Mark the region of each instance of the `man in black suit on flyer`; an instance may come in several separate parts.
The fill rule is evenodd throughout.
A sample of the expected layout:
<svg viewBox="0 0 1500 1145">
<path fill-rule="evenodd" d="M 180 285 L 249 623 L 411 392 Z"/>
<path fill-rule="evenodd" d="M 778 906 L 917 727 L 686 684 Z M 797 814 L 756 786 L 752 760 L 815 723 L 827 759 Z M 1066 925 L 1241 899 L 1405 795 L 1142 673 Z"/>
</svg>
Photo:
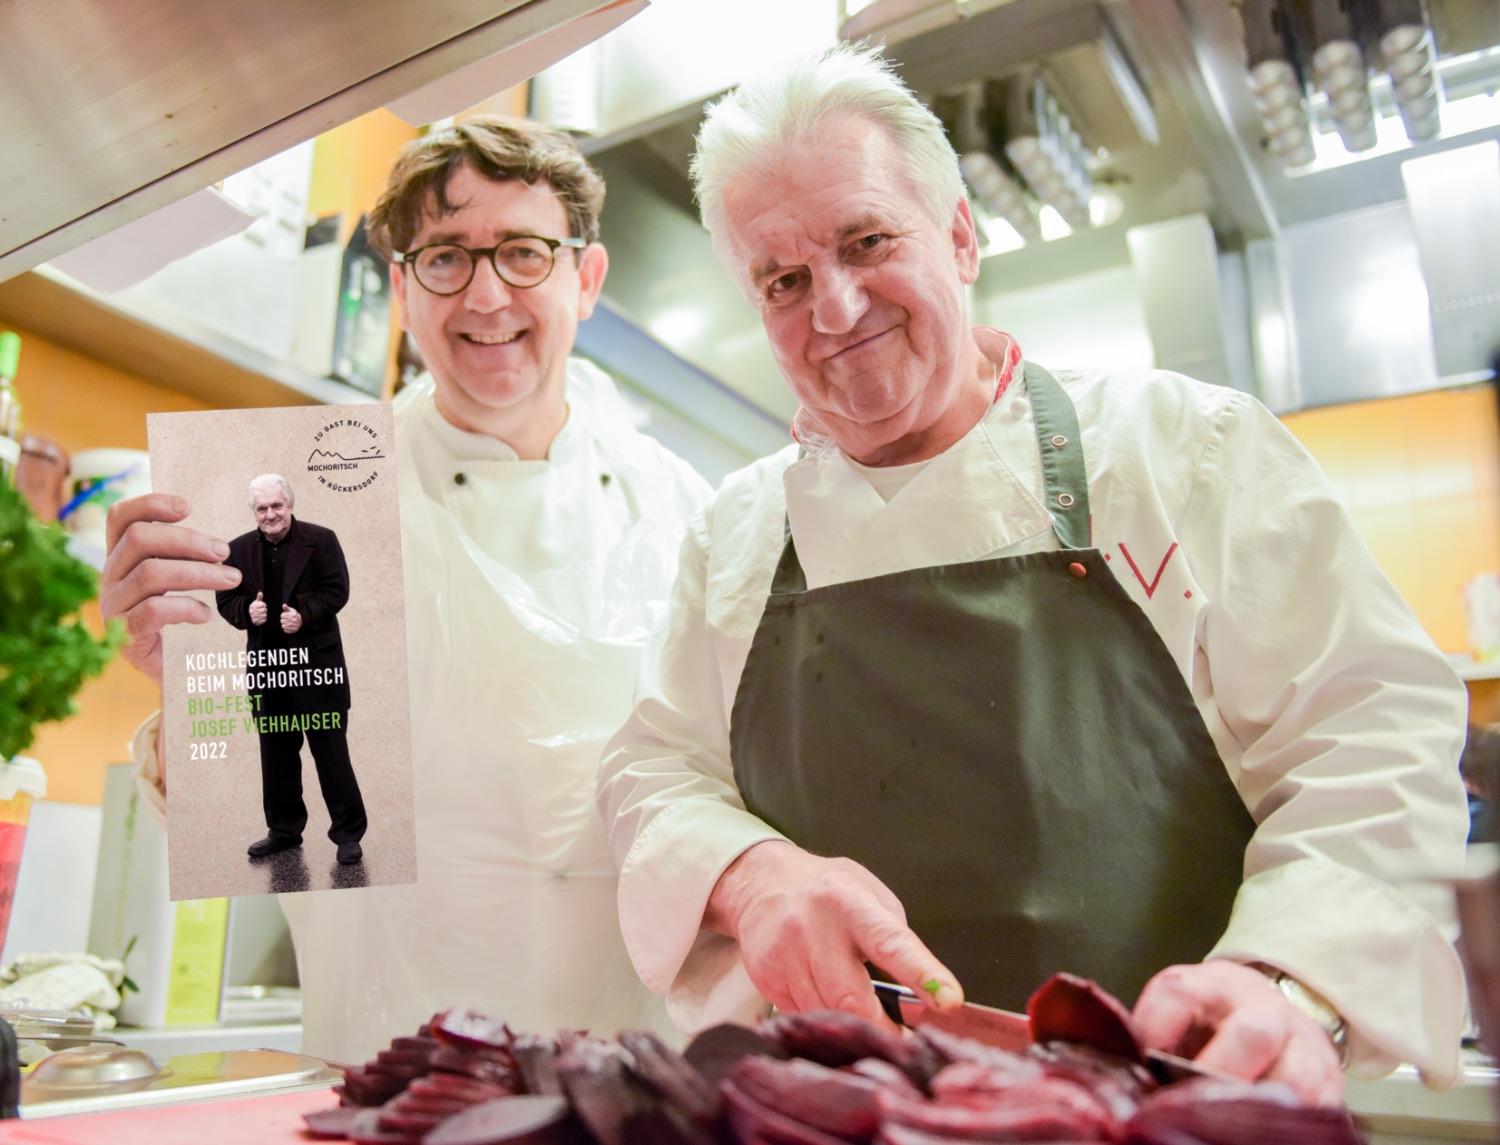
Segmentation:
<svg viewBox="0 0 1500 1145">
<path fill-rule="evenodd" d="M 341 864 L 360 863 L 367 818 L 346 743 L 350 693 L 337 615 L 350 596 L 348 570 L 340 544 L 331 529 L 299 520 L 293 514 L 294 494 L 283 476 L 265 473 L 249 482 L 249 499 L 258 527 L 232 540 L 227 564 L 243 573 L 239 587 L 215 593 L 218 611 L 232 626 L 247 631 L 247 680 L 259 736 L 264 806 L 268 835 L 247 848 L 252 859 L 300 846 L 308 815 L 302 796 L 301 745 L 306 736 L 331 822 L 329 833 Z"/>
</svg>

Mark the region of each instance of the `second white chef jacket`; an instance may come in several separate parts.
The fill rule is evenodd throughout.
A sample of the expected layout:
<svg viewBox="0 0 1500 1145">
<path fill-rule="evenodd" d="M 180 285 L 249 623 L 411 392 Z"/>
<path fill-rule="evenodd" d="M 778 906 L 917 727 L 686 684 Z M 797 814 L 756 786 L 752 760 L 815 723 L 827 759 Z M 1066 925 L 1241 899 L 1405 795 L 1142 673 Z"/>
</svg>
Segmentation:
<svg viewBox="0 0 1500 1145">
<path fill-rule="evenodd" d="M 1078 410 L 1090 482 L 1093 537 L 1120 583 L 1148 615 L 1182 673 L 1237 789 L 1258 824 L 1230 925 L 1213 954 L 1275 965 L 1327 996 L 1350 1023 L 1350 1074 L 1369 1077 L 1411 1060 L 1433 1085 L 1454 1081 L 1466 1001 L 1448 880 L 1462 870 L 1467 808 L 1456 766 L 1467 722 L 1465 689 L 1371 557 L 1346 509 L 1312 459 L 1270 413 L 1244 394 L 1159 371 L 1057 376 Z M 622 870 L 618 902 L 626 945 L 643 980 L 666 997 L 675 1021 L 688 1030 L 765 1011 L 730 940 L 698 928 L 718 874 L 746 847 L 779 835 L 745 810 L 734 785 L 729 753 L 729 714 L 789 521 L 810 589 L 914 568 L 1058 549 L 1041 496 L 1041 467 L 1029 403 L 1019 369 L 1015 380 L 970 434 L 918 471 L 888 502 L 832 443 L 787 449 L 729 477 L 685 546 L 667 634 L 647 658 L 633 716 L 608 745 L 599 799 Z"/>
</svg>

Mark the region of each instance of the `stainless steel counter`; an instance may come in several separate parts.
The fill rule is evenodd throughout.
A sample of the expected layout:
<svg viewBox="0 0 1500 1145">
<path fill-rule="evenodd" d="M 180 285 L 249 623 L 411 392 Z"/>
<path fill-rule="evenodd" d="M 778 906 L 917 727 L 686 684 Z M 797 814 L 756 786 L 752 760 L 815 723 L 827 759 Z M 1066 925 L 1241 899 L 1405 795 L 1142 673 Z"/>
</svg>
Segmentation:
<svg viewBox="0 0 1500 1145">
<path fill-rule="evenodd" d="M 1475 1053 L 1465 1058 L 1464 1085 L 1438 1092 L 1422 1085 L 1414 1068 L 1404 1065 L 1385 1078 L 1371 1082 L 1349 1082 L 1346 1087 L 1346 1100 L 1367 1130 L 1369 1145 L 1424 1145 L 1431 1142 L 1462 1141 L 1500 1141 L 1500 1124 L 1496 1115 L 1497 1080 L 1500 1074 L 1490 1062 Z"/>
</svg>

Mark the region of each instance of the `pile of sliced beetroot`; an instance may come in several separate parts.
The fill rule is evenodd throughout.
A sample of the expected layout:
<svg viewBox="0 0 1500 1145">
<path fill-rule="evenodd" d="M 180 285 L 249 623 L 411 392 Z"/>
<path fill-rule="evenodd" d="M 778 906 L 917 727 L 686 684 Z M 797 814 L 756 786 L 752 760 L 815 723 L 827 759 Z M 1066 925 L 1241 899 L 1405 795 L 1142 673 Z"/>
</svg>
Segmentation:
<svg viewBox="0 0 1500 1145">
<path fill-rule="evenodd" d="M 339 1108 L 307 1115 L 309 1136 L 374 1145 L 938 1145 L 1021 1142 L 1112 1142 L 1118 1145 L 1362 1145 L 1347 1110 L 1304 1105 L 1283 1085 L 1195 1077 L 1163 1084 L 1148 1068 L 1123 1006 L 1086 980 L 1058 974 L 1033 996 L 1028 1011 L 1036 1044 L 1024 1053 L 1011 1053 L 931 1029 L 899 1034 L 844 1013 L 823 1012 L 773 1017 L 754 1029 L 727 1025 L 704 1031 L 680 1054 L 649 1033 L 625 1032 L 612 1042 L 568 1031 L 555 1038 L 512 1033 L 504 1024 L 469 1010 L 439 1013 L 415 1038 L 398 1038 L 372 1062 L 347 1070 Z"/>
</svg>

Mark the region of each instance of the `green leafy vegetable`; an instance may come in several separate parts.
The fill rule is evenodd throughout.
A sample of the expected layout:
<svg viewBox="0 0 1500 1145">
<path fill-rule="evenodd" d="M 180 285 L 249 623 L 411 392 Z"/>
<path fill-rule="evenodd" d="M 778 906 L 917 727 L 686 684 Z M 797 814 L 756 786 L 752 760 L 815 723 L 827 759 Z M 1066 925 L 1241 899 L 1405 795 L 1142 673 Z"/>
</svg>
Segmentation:
<svg viewBox="0 0 1500 1145">
<path fill-rule="evenodd" d="M 0 477 L 0 761 L 22 753 L 32 745 L 38 724 L 64 718 L 76 710 L 72 699 L 87 678 L 98 675 L 124 640 L 123 625 L 111 622 L 102 640 L 93 637 L 78 614 L 81 607 L 98 596 L 98 573 L 66 551 L 67 535 L 60 527 L 39 523 L 21 494 Z"/>
</svg>

